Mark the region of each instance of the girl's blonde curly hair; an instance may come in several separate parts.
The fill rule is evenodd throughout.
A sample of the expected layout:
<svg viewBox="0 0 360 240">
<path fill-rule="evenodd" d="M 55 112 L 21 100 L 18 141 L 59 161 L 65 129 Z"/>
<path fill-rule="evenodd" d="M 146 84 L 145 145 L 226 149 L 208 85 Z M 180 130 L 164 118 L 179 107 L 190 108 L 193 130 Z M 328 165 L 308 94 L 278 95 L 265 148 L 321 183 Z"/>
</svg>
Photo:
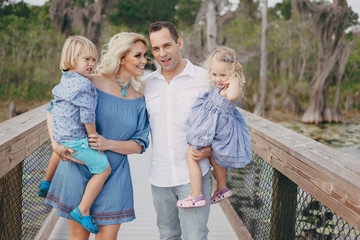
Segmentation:
<svg viewBox="0 0 360 240">
<path fill-rule="evenodd" d="M 119 70 L 120 66 L 121 59 L 126 56 L 126 55 L 130 50 L 133 45 L 134 44 L 140 41 L 147 47 L 148 43 L 146 39 L 143 35 L 135 33 L 129 32 L 123 32 L 115 35 L 110 39 L 108 44 L 104 45 L 103 49 L 101 53 L 100 63 L 97 68 L 95 72 L 99 74 L 117 74 Z M 144 82 L 136 76 L 132 78 L 131 83 L 138 91 L 143 92 L 144 90 Z"/>
<path fill-rule="evenodd" d="M 243 68 L 239 61 L 237 54 L 233 49 L 224 46 L 220 46 L 209 55 L 208 56 L 205 60 L 203 64 L 203 67 L 207 69 L 209 76 L 210 84 L 213 88 L 216 85 L 215 82 L 211 81 L 210 68 L 211 70 L 211 63 L 213 59 L 224 62 L 228 64 L 228 71 L 230 79 L 232 77 L 236 78 L 240 80 L 240 86 L 242 90 L 242 88 L 245 82 L 245 77 L 243 72 Z"/>
</svg>

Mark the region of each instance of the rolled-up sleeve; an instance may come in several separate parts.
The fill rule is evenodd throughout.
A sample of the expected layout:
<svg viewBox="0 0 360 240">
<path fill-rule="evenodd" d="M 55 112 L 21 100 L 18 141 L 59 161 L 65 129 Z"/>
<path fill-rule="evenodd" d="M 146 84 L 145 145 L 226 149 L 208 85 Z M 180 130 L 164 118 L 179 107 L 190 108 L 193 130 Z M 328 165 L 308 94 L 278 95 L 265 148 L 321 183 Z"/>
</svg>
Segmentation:
<svg viewBox="0 0 360 240">
<path fill-rule="evenodd" d="M 87 86 L 87 87 L 82 89 L 75 92 L 70 102 L 74 105 L 79 107 L 80 115 L 80 119 L 81 123 L 87 124 L 96 122 L 95 121 L 95 111 L 97 103 L 97 95 L 95 89 L 90 88 L 92 87 Z"/>
<path fill-rule="evenodd" d="M 138 120 L 137 129 L 133 136 L 132 136 L 130 140 L 136 141 L 137 143 L 143 147 L 141 153 L 145 152 L 145 151 L 149 145 L 149 133 L 150 127 L 148 118 L 145 106 L 144 108 L 141 109 L 138 116 Z"/>
<path fill-rule="evenodd" d="M 54 100 L 51 100 L 50 102 L 50 106 L 49 106 L 45 109 L 51 114 L 52 114 L 53 106 L 53 104 Z"/>
</svg>

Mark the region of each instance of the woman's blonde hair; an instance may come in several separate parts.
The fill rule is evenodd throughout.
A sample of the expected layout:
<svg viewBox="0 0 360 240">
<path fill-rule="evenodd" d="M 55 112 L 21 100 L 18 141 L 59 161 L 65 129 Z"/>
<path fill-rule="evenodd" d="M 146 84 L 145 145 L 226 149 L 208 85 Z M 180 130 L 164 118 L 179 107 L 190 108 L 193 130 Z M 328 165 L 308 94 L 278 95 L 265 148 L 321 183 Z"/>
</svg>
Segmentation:
<svg viewBox="0 0 360 240">
<path fill-rule="evenodd" d="M 95 46 L 90 40 L 83 36 L 78 35 L 76 36 L 69 36 L 66 40 L 63 46 L 62 51 L 60 62 L 60 69 L 65 70 L 74 69 L 76 66 L 76 61 L 77 57 L 81 54 L 81 50 L 84 46 L 85 49 L 88 53 L 90 57 L 95 57 L 96 59 L 98 58 L 98 54 L 97 50 Z"/>
<path fill-rule="evenodd" d="M 245 78 L 243 72 L 243 68 L 239 62 L 239 60 L 237 54 L 233 49 L 224 46 L 220 46 L 222 47 L 219 47 L 210 54 L 205 60 L 203 64 L 204 68 L 208 69 L 209 77 L 210 82 L 211 86 L 215 86 L 215 84 L 211 79 L 210 73 L 211 63 L 213 59 L 224 62 L 228 64 L 228 67 L 229 77 L 234 77 L 239 79 L 241 90 L 245 82 Z"/>
<path fill-rule="evenodd" d="M 96 70 L 96 73 L 103 74 L 117 74 L 119 70 L 120 66 L 121 59 L 125 57 L 130 50 L 133 45 L 134 44 L 140 41 L 147 47 L 148 43 L 146 39 L 143 35 L 135 33 L 129 32 L 123 32 L 115 35 L 110 39 L 109 43 L 104 45 L 101 55 L 101 61 Z M 136 76 L 132 78 L 131 83 L 138 91 L 143 92 L 144 90 L 144 82 Z"/>
</svg>

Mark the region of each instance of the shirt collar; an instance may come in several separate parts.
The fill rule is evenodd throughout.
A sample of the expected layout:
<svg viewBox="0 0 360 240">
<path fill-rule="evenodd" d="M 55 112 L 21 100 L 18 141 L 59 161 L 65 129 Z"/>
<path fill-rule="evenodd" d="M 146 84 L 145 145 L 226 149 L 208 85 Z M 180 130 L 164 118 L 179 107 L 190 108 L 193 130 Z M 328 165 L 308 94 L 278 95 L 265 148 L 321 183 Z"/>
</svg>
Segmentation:
<svg viewBox="0 0 360 240">
<path fill-rule="evenodd" d="M 186 58 L 183 59 L 186 61 L 186 65 L 183 71 L 179 74 L 176 76 L 184 76 L 189 75 L 191 77 L 195 77 L 195 66 Z M 155 71 L 154 76 L 158 78 L 164 78 L 164 77 L 161 72 L 161 67 L 160 67 Z"/>
<path fill-rule="evenodd" d="M 63 70 L 62 71 L 63 75 L 65 75 L 67 77 L 74 77 L 83 76 L 79 74 L 79 73 L 71 71 L 65 70 L 67 71 Z"/>
</svg>

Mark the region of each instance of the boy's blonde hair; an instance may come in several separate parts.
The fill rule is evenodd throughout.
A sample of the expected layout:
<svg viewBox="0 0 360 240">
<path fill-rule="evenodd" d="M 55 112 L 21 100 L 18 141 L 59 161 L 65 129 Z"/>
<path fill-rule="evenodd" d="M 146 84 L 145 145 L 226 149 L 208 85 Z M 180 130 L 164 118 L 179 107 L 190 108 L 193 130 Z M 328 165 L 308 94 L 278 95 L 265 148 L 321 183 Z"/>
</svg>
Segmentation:
<svg viewBox="0 0 360 240">
<path fill-rule="evenodd" d="M 68 70 L 73 69 L 76 67 L 76 61 L 77 57 L 81 54 L 80 50 L 84 47 L 88 53 L 90 57 L 95 57 L 96 59 L 98 58 L 98 54 L 97 50 L 95 46 L 90 40 L 83 36 L 78 35 L 76 36 L 69 36 L 66 40 L 63 46 L 62 51 L 60 63 L 60 69 L 64 70 Z"/>
<path fill-rule="evenodd" d="M 215 59 L 218 61 L 220 61 L 224 62 L 228 64 L 228 67 L 229 77 L 234 77 L 239 79 L 241 90 L 245 82 L 245 78 L 243 72 L 243 68 L 239 62 L 237 54 L 233 49 L 224 46 L 220 46 L 222 47 L 219 47 L 210 54 L 205 60 L 203 64 L 204 68 L 208 69 L 209 77 L 211 86 L 215 86 L 215 83 L 211 81 L 210 71 L 211 65 L 212 60 Z"/>
<path fill-rule="evenodd" d="M 111 38 L 108 44 L 104 45 L 104 49 L 102 51 L 100 64 L 98 66 L 95 72 L 101 74 L 112 74 L 114 75 L 118 73 L 120 66 L 121 59 L 124 58 L 134 44 L 140 41 L 147 47 L 148 43 L 146 39 L 143 35 L 135 33 L 129 32 L 123 32 L 115 35 Z M 136 77 L 132 77 L 131 83 L 138 91 L 143 92 L 144 90 L 144 82 Z"/>
</svg>

